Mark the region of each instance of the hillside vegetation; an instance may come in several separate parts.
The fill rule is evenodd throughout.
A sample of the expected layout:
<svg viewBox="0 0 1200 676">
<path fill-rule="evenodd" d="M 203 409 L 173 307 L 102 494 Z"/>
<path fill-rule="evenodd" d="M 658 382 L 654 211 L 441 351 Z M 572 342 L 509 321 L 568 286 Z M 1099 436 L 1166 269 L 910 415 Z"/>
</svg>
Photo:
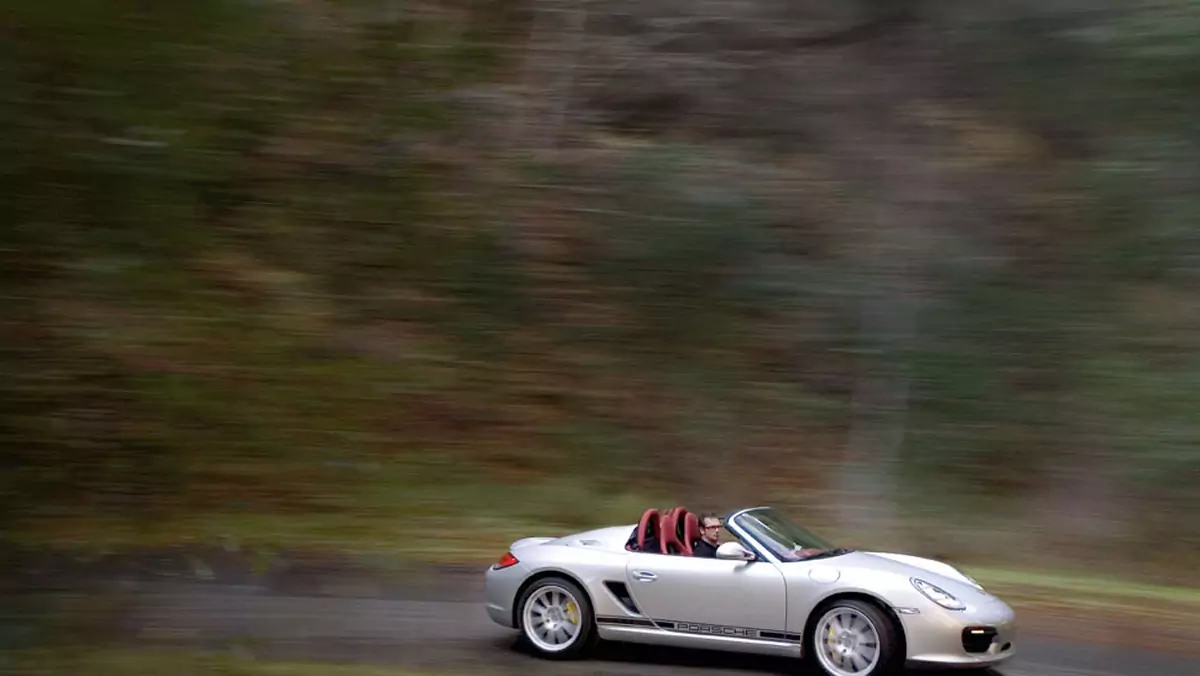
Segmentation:
<svg viewBox="0 0 1200 676">
<path fill-rule="evenodd" d="M 697 510 L 768 501 L 788 505 L 822 531 L 955 557 L 1030 563 L 1045 557 L 1166 577 L 1195 561 L 1200 503 L 1200 360 L 1196 62 L 1200 12 L 1186 0 L 1139 3 L 1008 0 L 982 8 L 949 2 L 591 0 L 587 2 L 318 0 L 164 3 L 14 0 L 3 33 L 2 106 L 4 336 L 0 404 L 8 539 L 27 543 L 101 547 L 189 542 L 489 557 L 511 536 L 634 518 L 646 505 L 685 502 Z M 449 525 L 451 535 L 417 552 L 413 537 Z"/>
</svg>

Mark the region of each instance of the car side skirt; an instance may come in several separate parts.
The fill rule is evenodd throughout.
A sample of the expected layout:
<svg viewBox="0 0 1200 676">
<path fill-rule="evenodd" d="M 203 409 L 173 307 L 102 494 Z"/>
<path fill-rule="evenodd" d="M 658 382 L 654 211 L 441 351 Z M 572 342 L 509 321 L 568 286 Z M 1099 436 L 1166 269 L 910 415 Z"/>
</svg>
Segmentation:
<svg viewBox="0 0 1200 676">
<path fill-rule="evenodd" d="M 595 621 L 600 638 L 607 640 L 677 647 L 719 650 L 788 657 L 800 657 L 802 653 L 802 641 L 799 636 L 767 630 L 658 619 L 598 616 Z"/>
<path fill-rule="evenodd" d="M 685 648 L 716 650 L 794 658 L 803 657 L 803 639 L 797 634 L 749 628 L 627 616 L 596 616 L 596 626 L 600 638 L 612 641 Z M 963 657 L 950 655 L 927 656 L 923 659 L 906 659 L 906 665 L 911 668 L 981 668 L 1005 662 L 1015 654 L 1015 650 L 1004 654 Z"/>
</svg>

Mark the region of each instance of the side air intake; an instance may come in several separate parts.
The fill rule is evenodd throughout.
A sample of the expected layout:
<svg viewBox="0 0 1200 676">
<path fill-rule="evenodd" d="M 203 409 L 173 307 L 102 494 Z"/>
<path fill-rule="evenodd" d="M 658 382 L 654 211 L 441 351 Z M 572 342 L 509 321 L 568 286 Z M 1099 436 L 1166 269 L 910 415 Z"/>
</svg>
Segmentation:
<svg viewBox="0 0 1200 676">
<path fill-rule="evenodd" d="M 605 581 L 603 584 L 607 589 L 625 609 L 632 613 L 641 614 L 640 610 L 632 598 L 625 583 L 618 581 Z"/>
</svg>

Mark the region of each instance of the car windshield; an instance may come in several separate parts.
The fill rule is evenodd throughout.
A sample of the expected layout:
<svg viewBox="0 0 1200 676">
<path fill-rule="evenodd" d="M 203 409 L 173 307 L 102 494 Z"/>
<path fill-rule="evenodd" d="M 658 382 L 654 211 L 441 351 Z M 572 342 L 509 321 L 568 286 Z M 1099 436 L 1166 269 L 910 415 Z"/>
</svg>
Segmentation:
<svg viewBox="0 0 1200 676">
<path fill-rule="evenodd" d="M 773 509 L 763 508 L 748 511 L 736 517 L 735 523 L 747 531 L 756 540 L 771 551 L 773 555 L 781 561 L 801 561 L 840 555 L 852 550 L 838 547 L 793 522 L 785 515 Z"/>
</svg>

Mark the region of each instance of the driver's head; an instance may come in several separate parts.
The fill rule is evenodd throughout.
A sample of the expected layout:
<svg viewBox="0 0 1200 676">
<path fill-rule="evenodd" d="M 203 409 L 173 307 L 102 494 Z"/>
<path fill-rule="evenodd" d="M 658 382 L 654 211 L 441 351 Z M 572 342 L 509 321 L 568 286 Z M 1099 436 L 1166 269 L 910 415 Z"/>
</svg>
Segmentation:
<svg viewBox="0 0 1200 676">
<path fill-rule="evenodd" d="M 719 516 L 714 513 L 707 512 L 700 515 L 699 520 L 699 524 L 701 531 L 701 538 L 712 544 L 717 544 L 719 538 L 721 523 Z"/>
</svg>

